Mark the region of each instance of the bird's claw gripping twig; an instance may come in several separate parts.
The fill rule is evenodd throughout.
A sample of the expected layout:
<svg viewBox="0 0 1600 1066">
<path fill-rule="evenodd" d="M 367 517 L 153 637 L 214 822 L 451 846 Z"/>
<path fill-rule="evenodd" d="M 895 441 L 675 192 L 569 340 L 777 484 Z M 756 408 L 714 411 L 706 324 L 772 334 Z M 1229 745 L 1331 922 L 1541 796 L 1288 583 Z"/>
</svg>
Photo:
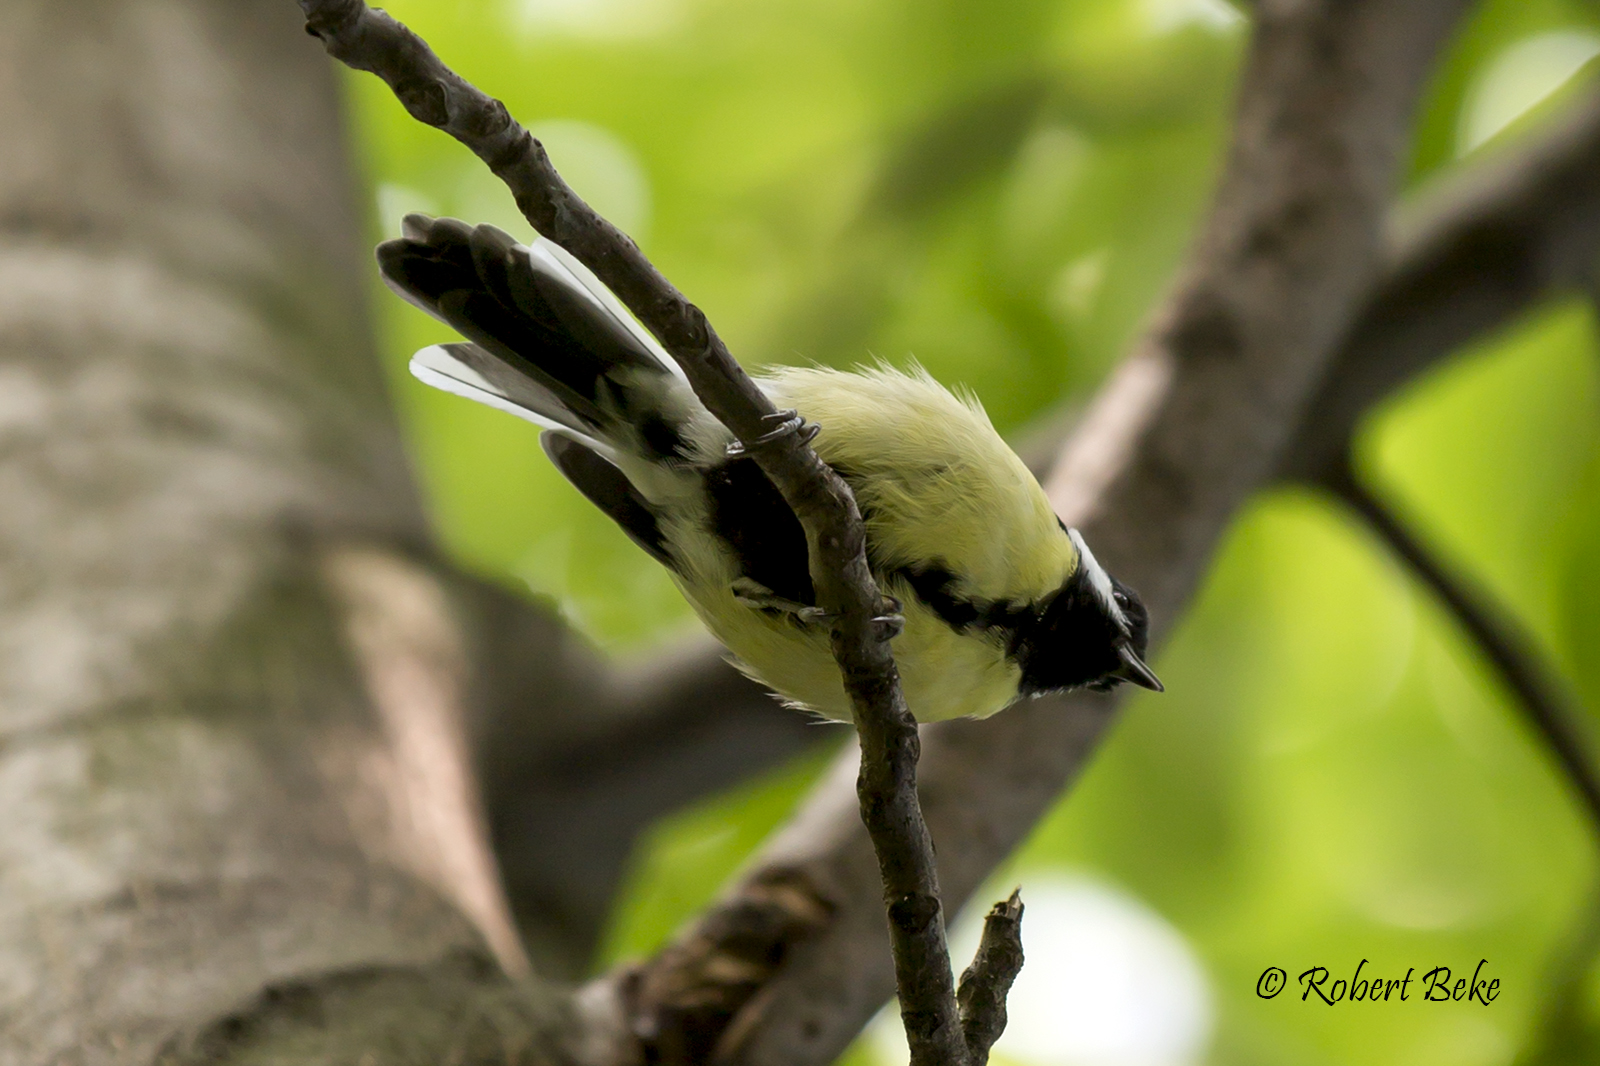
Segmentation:
<svg viewBox="0 0 1600 1066">
<path fill-rule="evenodd" d="M 770 610 L 788 614 L 805 623 L 827 622 L 832 616 L 820 608 L 778 596 L 769 589 L 748 577 L 740 577 L 733 582 L 731 588 L 736 600 L 745 606 L 759 610 Z"/>
<path fill-rule="evenodd" d="M 731 584 L 731 591 L 739 603 L 752 609 L 774 611 L 789 615 L 806 624 L 829 623 L 837 617 L 820 608 L 776 595 L 770 589 L 748 577 L 739 577 Z M 878 641 L 888 641 L 900 635 L 904 628 L 903 603 L 893 596 L 882 595 L 876 613 L 870 621 Z"/>
<path fill-rule="evenodd" d="M 748 442 L 734 441 L 725 446 L 725 454 L 731 459 L 747 454 L 751 450 L 768 446 L 792 434 L 800 434 L 800 443 L 809 443 L 821 429 L 816 423 L 809 423 L 792 408 L 763 416 L 762 421 L 767 424 L 776 424 L 774 428 Z"/>
<path fill-rule="evenodd" d="M 891 640 L 900 635 L 904 628 L 905 620 L 902 601 L 893 596 L 882 594 L 880 599 L 876 614 L 871 620 L 877 639 L 881 642 Z"/>
<path fill-rule="evenodd" d="M 900 612 L 874 616 L 871 621 L 876 633 L 877 639 L 881 642 L 891 640 L 900 635 L 904 628 L 905 622 L 904 616 Z"/>
</svg>

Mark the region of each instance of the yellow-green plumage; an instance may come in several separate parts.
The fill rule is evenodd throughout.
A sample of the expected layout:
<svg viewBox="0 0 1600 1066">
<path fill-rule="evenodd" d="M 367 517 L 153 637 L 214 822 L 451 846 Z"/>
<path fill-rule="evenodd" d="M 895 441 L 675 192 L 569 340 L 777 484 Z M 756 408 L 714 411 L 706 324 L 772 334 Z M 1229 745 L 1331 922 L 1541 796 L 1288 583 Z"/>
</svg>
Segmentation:
<svg viewBox="0 0 1600 1066">
<path fill-rule="evenodd" d="M 906 624 L 893 645 L 908 706 L 921 722 L 994 714 L 1016 698 L 1019 670 L 1006 656 L 1002 639 L 953 630 L 888 571 L 940 561 L 961 580 L 957 590 L 971 600 L 1028 602 L 1060 587 L 1076 566 L 1077 556 L 1037 481 L 995 431 L 975 399 L 960 400 L 922 371 L 906 373 L 881 367 L 853 373 L 817 368 L 783 368 L 759 382 L 779 406 L 792 407 L 822 427 L 813 445 L 825 462 L 847 472 L 867 522 L 868 541 L 884 592 L 901 600 Z M 751 608 L 733 595 L 738 562 L 712 538 L 670 535 L 684 567 L 678 585 L 710 629 L 732 652 L 741 668 L 795 704 L 846 722 L 852 717 L 824 625 L 799 626 L 792 618 Z"/>
</svg>

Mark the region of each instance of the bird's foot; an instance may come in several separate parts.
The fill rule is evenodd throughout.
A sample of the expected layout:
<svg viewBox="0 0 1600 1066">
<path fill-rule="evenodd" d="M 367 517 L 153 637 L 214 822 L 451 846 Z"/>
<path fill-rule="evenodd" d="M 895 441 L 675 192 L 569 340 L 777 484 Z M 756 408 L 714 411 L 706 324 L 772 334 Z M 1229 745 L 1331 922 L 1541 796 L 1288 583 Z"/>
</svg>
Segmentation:
<svg viewBox="0 0 1600 1066">
<path fill-rule="evenodd" d="M 740 577 L 733 582 L 731 589 L 738 602 L 750 609 L 775 611 L 789 615 L 806 624 L 827 623 L 835 617 L 820 608 L 778 596 L 769 589 L 749 577 Z M 880 600 L 877 614 L 870 620 L 878 640 L 887 641 L 899 636 L 905 624 L 901 601 L 891 596 L 882 596 Z"/>
<path fill-rule="evenodd" d="M 872 622 L 875 629 L 877 638 L 880 642 L 889 641 L 900 635 L 904 628 L 905 622 L 904 616 L 900 614 L 891 614 L 873 617 Z"/>
<path fill-rule="evenodd" d="M 805 623 L 817 623 L 829 620 L 831 616 L 820 608 L 778 596 L 760 583 L 746 577 L 740 577 L 734 581 L 731 587 L 736 600 L 746 607 L 759 610 L 769 610 L 788 614 Z"/>
<path fill-rule="evenodd" d="M 879 642 L 891 640 L 900 635 L 904 628 L 905 618 L 902 613 L 903 605 L 898 599 L 892 596 L 885 595 L 880 598 L 878 613 L 872 620 Z"/>
<path fill-rule="evenodd" d="M 734 441 L 726 446 L 725 451 L 728 458 L 736 458 L 756 449 L 772 444 L 792 434 L 799 434 L 801 443 L 809 443 L 821 429 L 817 424 L 809 423 L 793 409 L 775 412 L 762 418 L 763 423 L 775 427 L 748 442 Z"/>
</svg>

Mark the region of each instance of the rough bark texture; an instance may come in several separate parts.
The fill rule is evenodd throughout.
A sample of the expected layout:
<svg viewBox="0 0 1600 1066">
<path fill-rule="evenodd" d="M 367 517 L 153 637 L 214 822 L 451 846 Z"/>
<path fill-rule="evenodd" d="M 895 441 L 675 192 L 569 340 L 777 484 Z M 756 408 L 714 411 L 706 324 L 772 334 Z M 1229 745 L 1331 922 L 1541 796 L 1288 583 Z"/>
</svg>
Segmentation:
<svg viewBox="0 0 1600 1066">
<path fill-rule="evenodd" d="M 364 262 L 329 74 L 296 36 L 293 11 L 271 2 L 220 5 L 176 0 L 69 4 L 11 0 L 0 40 L 0 121 L 8 146 L 0 161 L 0 344 L 5 402 L 0 590 L 0 788 L 9 824 L 0 839 L 0 1057 L 17 1062 L 140 1061 L 176 1028 L 218 1016 L 277 980 L 371 966 L 427 966 L 456 952 L 484 950 L 453 874 L 427 869 L 438 847 L 471 848 L 473 826 L 405 825 L 393 724 L 376 713 L 345 637 L 344 612 L 307 546 L 337 541 L 421 545 L 424 529 L 372 354 L 363 307 Z"/>
<path fill-rule="evenodd" d="M 178 1050 L 265 1041 L 304 1005 L 332 996 L 320 1032 L 326 1061 L 356 1061 L 358 988 L 429 986 L 441 995 L 435 1013 L 401 1015 L 442 1058 L 460 1037 L 446 1005 L 510 995 L 491 955 L 513 973 L 527 968 L 494 872 L 470 749 L 492 750 L 510 728 L 529 743 L 485 766 L 495 798 L 539 760 L 594 752 L 594 744 L 644 718 L 666 745 L 640 792 L 618 807 L 572 783 L 542 782 L 567 804 L 567 826 L 594 830 L 593 839 L 550 840 L 540 863 L 517 865 L 527 898 L 559 901 L 522 922 L 561 973 L 586 956 L 633 833 L 674 802 L 738 778 L 714 751 L 751 737 L 786 753 L 801 729 L 728 669 L 721 672 L 719 717 L 650 677 L 614 678 L 553 619 L 434 562 L 363 313 L 371 264 L 354 197 L 334 76 L 285 1 L 5 0 L 0 50 L 0 482 L 0 808 L 0 1063 L 145 1062 L 163 1044 Z M 541 651 L 520 677 L 496 640 L 509 631 Z M 536 814 L 507 804 L 503 835 L 526 833 Z M 518 994 L 519 1011 L 543 1019 L 557 999 Z M 529 725 L 530 691 L 547 714 Z"/>
</svg>

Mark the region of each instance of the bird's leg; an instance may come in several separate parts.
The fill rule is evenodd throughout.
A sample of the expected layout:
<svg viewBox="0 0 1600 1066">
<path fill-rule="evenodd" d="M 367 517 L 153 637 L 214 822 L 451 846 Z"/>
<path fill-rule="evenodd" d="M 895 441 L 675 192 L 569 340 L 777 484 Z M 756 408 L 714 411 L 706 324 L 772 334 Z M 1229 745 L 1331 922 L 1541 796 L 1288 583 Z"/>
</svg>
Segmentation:
<svg viewBox="0 0 1600 1066">
<path fill-rule="evenodd" d="M 903 605 L 897 598 L 887 595 L 882 595 L 877 614 L 872 620 L 880 641 L 888 641 L 899 635 L 903 631 L 905 620 L 902 610 Z"/>
<path fill-rule="evenodd" d="M 738 577 L 731 586 L 735 598 L 742 604 L 753 609 L 775 611 L 791 615 L 803 623 L 815 623 L 827 621 L 832 617 L 822 609 L 778 596 L 769 589 L 749 577 Z"/>
<path fill-rule="evenodd" d="M 737 601 L 751 609 L 776 611 L 787 614 L 806 624 L 828 622 L 834 617 L 820 608 L 778 596 L 769 589 L 750 578 L 741 576 L 733 582 L 731 589 Z M 880 642 L 890 640 L 902 633 L 905 623 L 900 600 L 886 595 L 881 597 L 877 614 L 871 620 Z"/>
</svg>

